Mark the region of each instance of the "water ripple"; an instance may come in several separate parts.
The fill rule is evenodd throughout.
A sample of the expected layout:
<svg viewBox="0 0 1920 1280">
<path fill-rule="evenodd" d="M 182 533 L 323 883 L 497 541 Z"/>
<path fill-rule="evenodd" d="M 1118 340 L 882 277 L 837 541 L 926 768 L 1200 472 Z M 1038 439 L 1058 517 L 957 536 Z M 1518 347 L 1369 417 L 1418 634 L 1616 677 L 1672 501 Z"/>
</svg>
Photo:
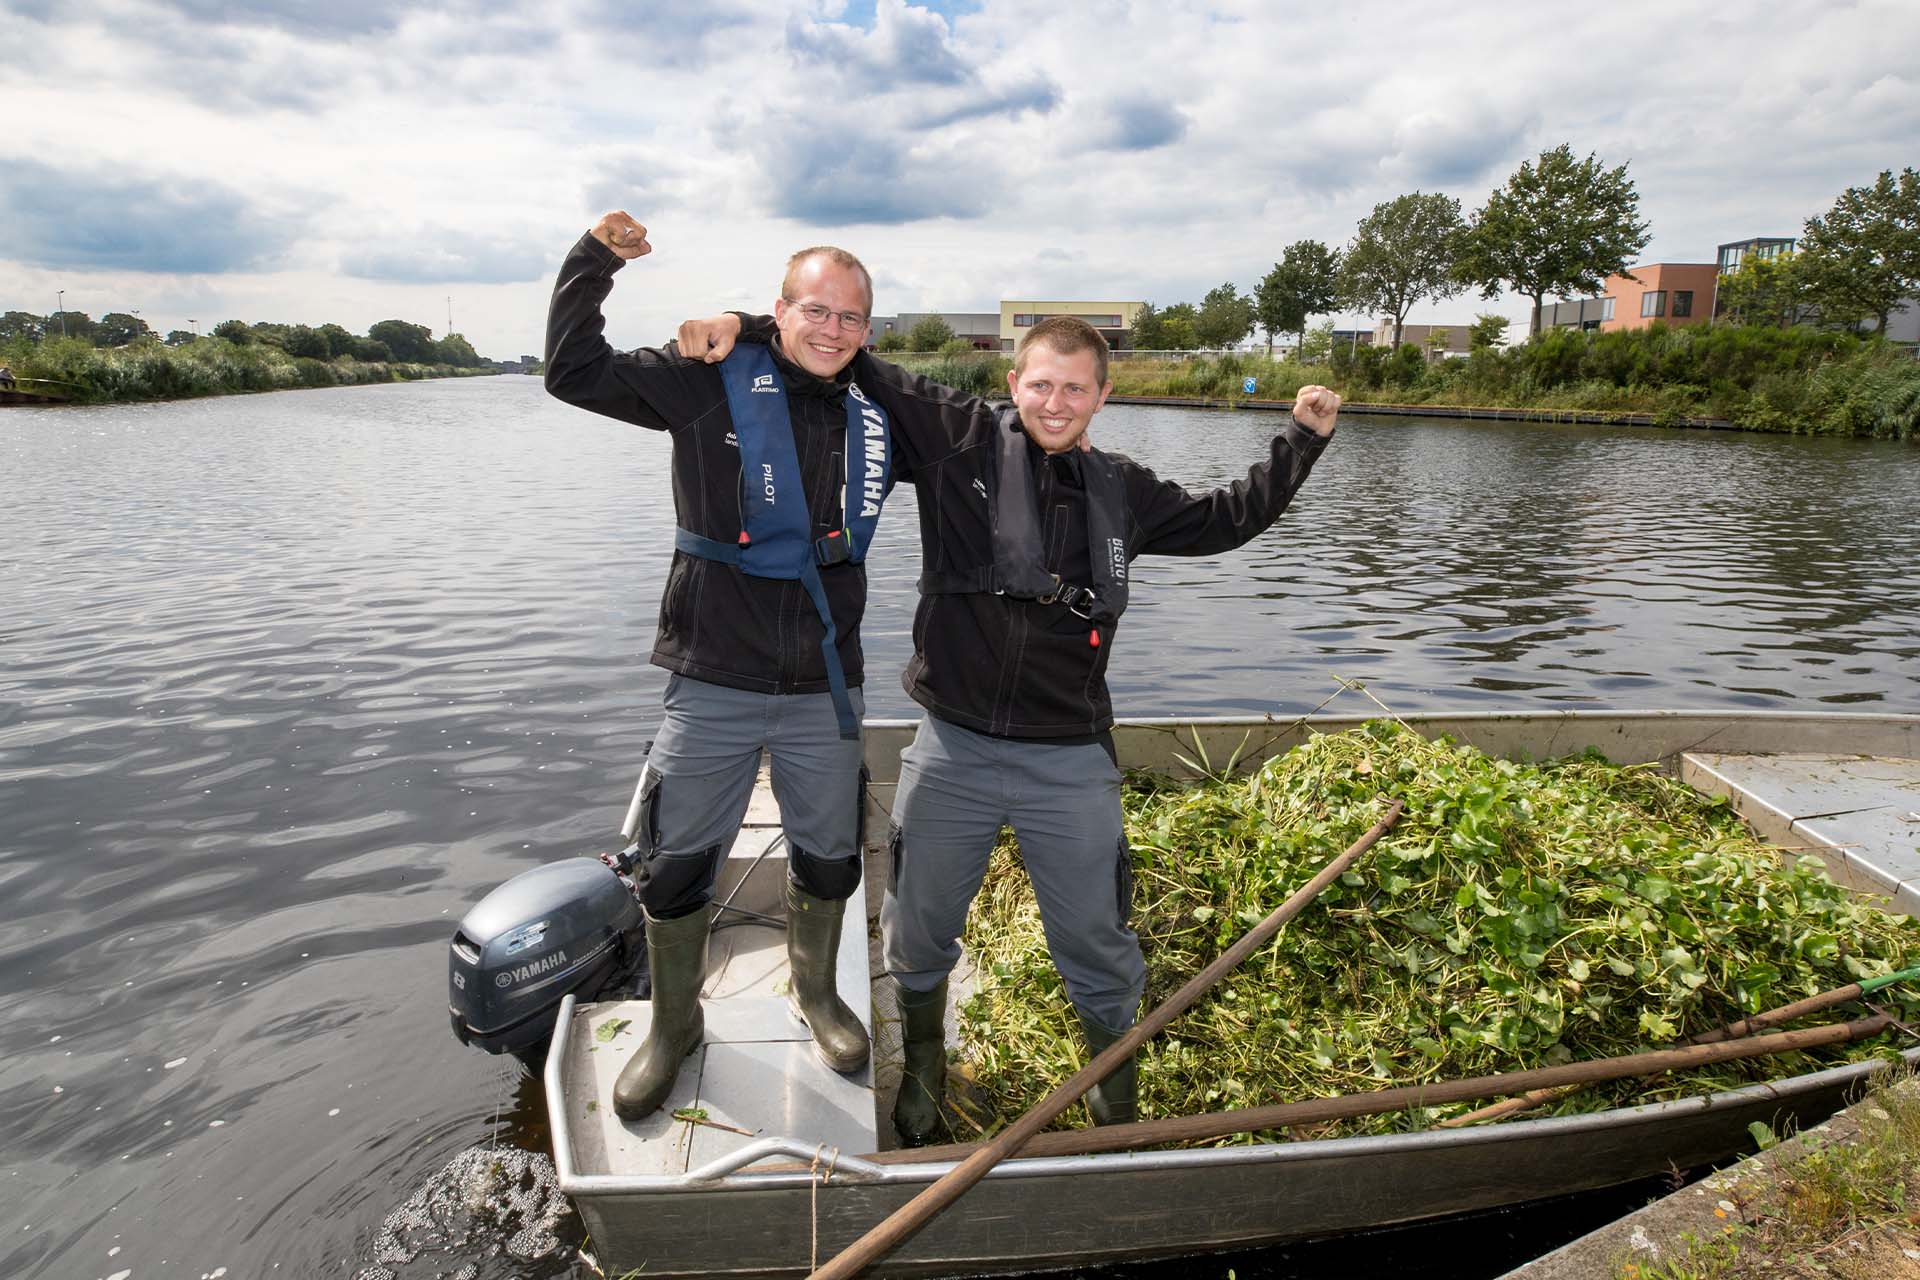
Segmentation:
<svg viewBox="0 0 1920 1280">
<path fill-rule="evenodd" d="M 115 1243 L 136 1271 L 345 1274 L 370 1258 L 381 1223 L 477 1143 L 544 1140 L 537 1088 L 447 1034 L 444 943 L 465 908 L 518 869 L 606 847 L 655 724 L 663 673 L 645 663 L 672 528 L 663 437 L 565 410 L 530 380 L 495 379 L 0 416 L 0 935 L 0 1117 L 19 1232 L 0 1262 L 5 1274 L 92 1274 Z M 1678 432 L 1349 421 L 1279 529 L 1222 556 L 1142 559 L 1111 676 L 1125 714 L 1305 712 L 1354 677 L 1400 708 L 1842 706 L 1920 711 L 1920 597 L 1910 565 L 1920 452 L 1899 446 Z M 1276 425 L 1264 415 L 1113 408 L 1099 419 L 1098 439 L 1196 488 L 1238 480 Z M 872 714 L 917 714 L 896 683 L 909 651 L 918 522 L 903 492 L 873 551 L 866 644 Z M 444 1260 L 492 1274 L 487 1244 L 467 1240 Z M 564 1260 L 541 1274 L 586 1276 Z"/>
</svg>

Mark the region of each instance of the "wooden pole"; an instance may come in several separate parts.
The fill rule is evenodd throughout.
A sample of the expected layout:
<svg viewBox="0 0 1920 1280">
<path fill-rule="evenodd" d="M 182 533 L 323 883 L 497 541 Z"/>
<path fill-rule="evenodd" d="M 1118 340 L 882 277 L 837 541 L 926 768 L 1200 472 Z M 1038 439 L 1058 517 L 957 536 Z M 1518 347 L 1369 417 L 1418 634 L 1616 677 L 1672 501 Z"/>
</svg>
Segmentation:
<svg viewBox="0 0 1920 1280">
<path fill-rule="evenodd" d="M 1371 829 L 1206 968 L 1127 1033 L 999 1134 L 812 1274 L 809 1280 L 847 1280 L 901 1243 L 1024 1144 L 1094 1085 L 1106 1078 L 1144 1043 L 1205 994 L 1218 980 L 1240 964 L 1345 871 L 1390 828 L 1402 812 L 1404 801 L 1397 799 Z"/>
<path fill-rule="evenodd" d="M 1020 1154 L 1032 1158 L 1094 1154 L 1218 1138 L 1248 1132 L 1319 1123 L 1507 1094 L 1533 1087 L 1583 1086 L 1626 1078 L 1708 1066 L 1727 1061 L 1830 1046 L 1867 1038 L 1895 1025 L 1891 1016 L 1878 1015 L 1866 1019 L 1701 1046 L 1689 1046 L 1572 1064 L 1268 1106 L 1037 1135 L 1026 1144 Z M 981 1144 L 954 1144 L 861 1156 L 876 1163 L 900 1164 L 961 1159 L 976 1154 Z"/>
<path fill-rule="evenodd" d="M 1842 986 L 1690 1037 L 1683 1043 L 1691 1045 L 1709 1044 L 1744 1037 L 1857 999 L 1887 985 L 1920 977 L 1920 967 Z M 1537 1089 L 1441 1122 L 1438 1127 L 1453 1128 L 1492 1121 L 1551 1102 L 1577 1091 L 1584 1086 L 1574 1085 L 1560 1088 Z"/>
</svg>

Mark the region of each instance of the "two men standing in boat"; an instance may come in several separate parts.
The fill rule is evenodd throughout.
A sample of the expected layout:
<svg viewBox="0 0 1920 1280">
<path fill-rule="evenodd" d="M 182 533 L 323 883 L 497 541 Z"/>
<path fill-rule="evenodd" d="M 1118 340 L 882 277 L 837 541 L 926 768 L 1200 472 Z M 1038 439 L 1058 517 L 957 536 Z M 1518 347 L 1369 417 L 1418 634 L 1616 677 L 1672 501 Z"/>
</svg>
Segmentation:
<svg viewBox="0 0 1920 1280">
<path fill-rule="evenodd" d="M 563 266 L 550 321 L 548 387 L 564 399 L 626 420 L 674 430 L 676 506 L 682 525 L 653 661 L 681 673 L 668 688 L 668 722 L 649 762 L 662 815 L 690 772 L 698 724 L 735 713 L 723 698 L 692 687 L 717 675 L 668 649 L 676 577 L 705 540 L 758 544 L 753 497 L 764 498 L 756 433 L 780 434 L 780 420 L 754 412 L 753 391 L 720 392 L 775 370 L 813 378 L 812 394 L 848 407 L 844 454 L 879 415 L 892 442 L 880 460 L 879 498 L 896 477 L 914 482 L 919 496 L 924 573 L 905 690 L 928 711 L 903 761 L 890 836 L 893 873 L 882 910 L 884 958 L 902 1009 L 906 1070 L 893 1118 L 904 1142 L 922 1144 L 940 1133 L 947 978 L 960 953 L 957 939 L 1001 825 L 1013 826 L 1039 902 L 1049 947 L 1095 1055 L 1133 1026 L 1146 979 L 1138 942 L 1127 922 L 1131 884 L 1104 675 L 1135 555 L 1212 555 L 1247 542 L 1276 520 L 1331 437 L 1340 399 L 1322 386 L 1301 388 L 1295 413 L 1245 480 L 1197 497 L 1126 458 L 1088 447 L 1086 429 L 1109 393 L 1106 342 L 1082 321 L 1060 316 L 1037 324 L 1021 341 L 1008 382 L 1013 405 L 999 409 L 881 362 L 861 351 L 872 288 L 823 249 L 795 255 L 772 318 L 735 317 L 683 325 L 678 349 L 618 356 L 601 341 L 598 308 L 617 260 L 646 253 L 644 228 L 609 213 Z M 710 782 L 699 793 L 725 799 L 690 838 L 656 820 L 644 875 L 650 950 L 656 960 L 654 1027 L 615 1091 L 620 1115 L 642 1115 L 663 1100 L 680 1057 L 699 1040 L 697 952 L 682 965 L 673 944 L 703 940 L 714 869 L 744 810 L 750 773 L 738 792 Z M 865 1060 L 866 1038 L 836 1061 L 833 1043 L 854 1041 L 841 1019 L 821 1015 L 819 967 L 833 1005 L 831 955 L 795 939 L 828 901 L 837 942 L 840 909 L 858 881 L 856 815 L 841 824 L 855 848 L 831 854 L 838 877 L 809 887 L 804 859 L 789 885 L 792 984 L 816 993 L 798 1004 L 830 1064 L 849 1071 Z M 850 463 L 844 515 L 824 464 L 808 505 L 819 559 L 841 553 L 830 532 L 879 512 L 873 489 L 858 483 Z M 792 854 L 813 859 L 825 791 L 802 797 L 781 789 L 780 742 L 766 740 Z M 1134 1068 L 1129 1062 L 1088 1095 L 1096 1123 L 1126 1122 L 1135 1116 Z M 711 637 L 773 624 L 698 596 L 683 624 Z M 839 418 L 829 410 L 804 417 L 795 406 L 787 416 L 796 445 L 805 429 L 834 437 Z M 689 502 L 681 455 L 700 449 L 705 504 Z M 839 634 L 852 644 L 849 684 L 858 684 L 857 608 Z M 760 698 L 805 700 L 818 692 L 774 683 Z M 662 993 L 662 958 L 674 983 L 691 981 L 693 994 Z M 702 445 L 730 425 L 731 454 Z M 754 569 L 721 562 L 708 570 L 748 579 Z M 857 745 L 845 794 L 858 805 Z M 710 526 L 691 544 L 684 531 L 690 517 Z M 676 401 L 654 384 L 697 388 Z M 735 642 L 742 651 L 769 643 L 764 635 Z"/>
</svg>

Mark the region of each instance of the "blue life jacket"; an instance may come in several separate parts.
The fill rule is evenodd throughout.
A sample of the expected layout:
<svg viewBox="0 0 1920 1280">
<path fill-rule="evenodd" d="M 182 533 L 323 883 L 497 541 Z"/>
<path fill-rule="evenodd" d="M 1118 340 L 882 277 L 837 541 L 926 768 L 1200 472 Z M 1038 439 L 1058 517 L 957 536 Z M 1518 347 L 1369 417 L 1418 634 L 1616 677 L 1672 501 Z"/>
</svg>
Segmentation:
<svg viewBox="0 0 1920 1280">
<path fill-rule="evenodd" d="M 675 548 L 687 554 L 734 565 L 755 577 L 800 581 L 806 589 L 823 624 L 822 654 L 842 738 L 857 739 L 859 735 L 837 650 L 837 632 L 820 576 L 821 567 L 864 562 L 888 488 L 890 444 L 886 414 L 852 383 L 845 398 L 847 419 L 841 527 L 816 540 L 806 501 L 784 384 L 768 346 L 743 342 L 719 365 L 741 458 L 743 531 L 734 545 L 676 528 Z"/>
</svg>

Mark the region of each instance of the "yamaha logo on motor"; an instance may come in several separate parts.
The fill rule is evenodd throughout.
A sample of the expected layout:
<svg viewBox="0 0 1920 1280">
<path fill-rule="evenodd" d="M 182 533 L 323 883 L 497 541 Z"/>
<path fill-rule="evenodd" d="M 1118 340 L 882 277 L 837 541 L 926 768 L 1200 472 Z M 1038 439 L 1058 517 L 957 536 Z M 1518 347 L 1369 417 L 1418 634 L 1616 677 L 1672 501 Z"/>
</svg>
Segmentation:
<svg viewBox="0 0 1920 1280">
<path fill-rule="evenodd" d="M 495 978 L 496 986 L 504 989 L 528 980 L 548 973 L 563 966 L 567 959 L 566 951 L 562 950 L 547 957 L 513 969 L 500 972 Z"/>
</svg>

